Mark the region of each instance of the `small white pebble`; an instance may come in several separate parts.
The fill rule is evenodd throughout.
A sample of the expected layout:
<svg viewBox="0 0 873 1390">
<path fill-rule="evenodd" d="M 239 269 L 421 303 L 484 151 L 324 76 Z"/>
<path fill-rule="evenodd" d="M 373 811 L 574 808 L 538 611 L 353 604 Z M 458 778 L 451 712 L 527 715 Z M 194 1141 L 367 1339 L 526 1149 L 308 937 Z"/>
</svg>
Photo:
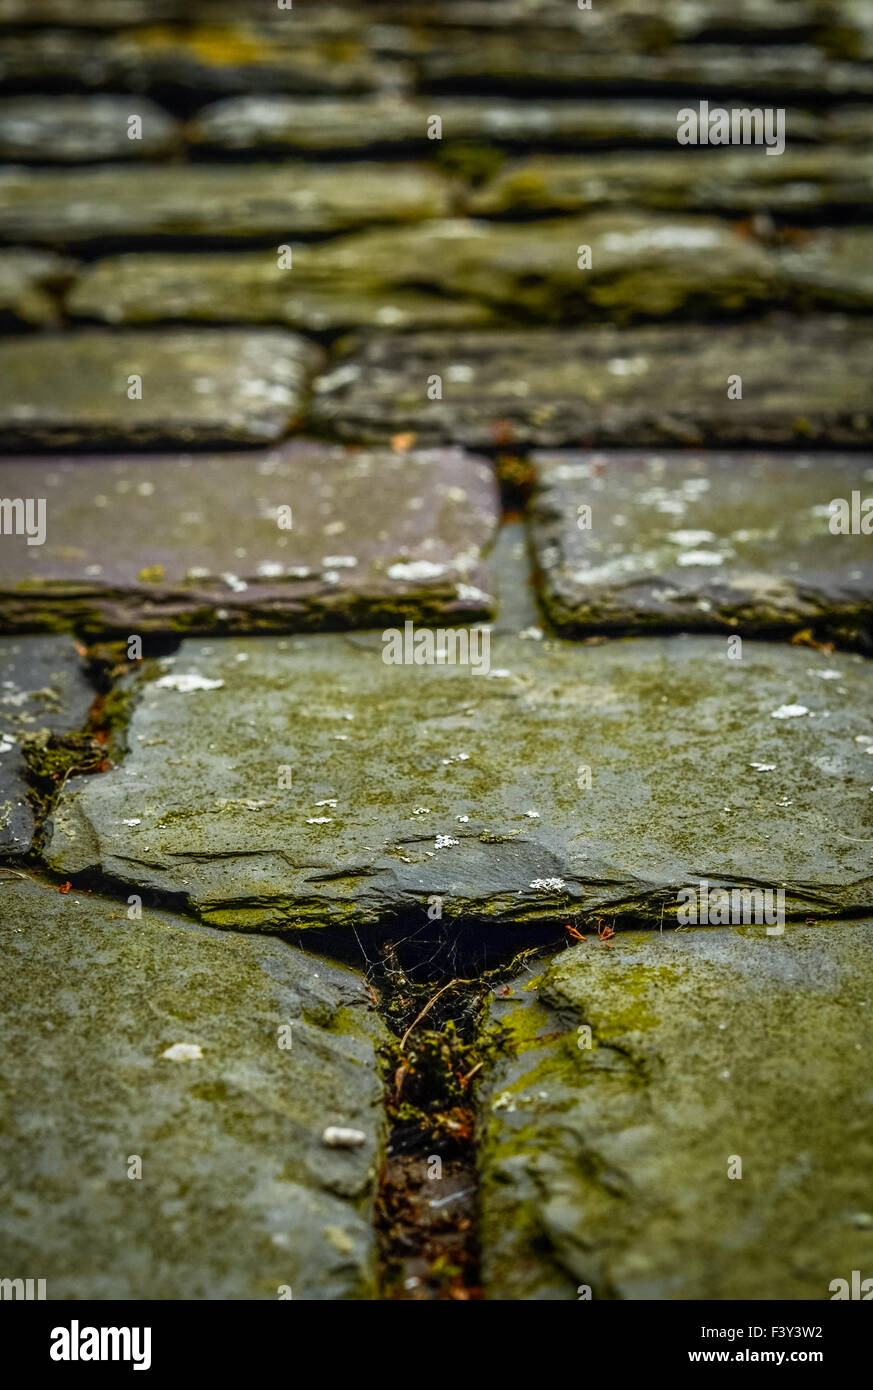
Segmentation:
<svg viewBox="0 0 873 1390">
<path fill-rule="evenodd" d="M 169 1047 L 161 1054 L 162 1058 L 175 1061 L 184 1061 L 201 1059 L 203 1055 L 200 1045 L 189 1043 L 177 1043 Z"/>
<path fill-rule="evenodd" d="M 329 1126 L 322 1133 L 322 1143 L 331 1148 L 352 1148 L 360 1146 L 366 1142 L 366 1135 L 363 1131 L 349 1127 Z"/>
<path fill-rule="evenodd" d="M 804 716 L 810 713 L 807 707 L 797 704 L 784 704 L 777 709 L 771 712 L 771 717 L 782 720 Z"/>
</svg>

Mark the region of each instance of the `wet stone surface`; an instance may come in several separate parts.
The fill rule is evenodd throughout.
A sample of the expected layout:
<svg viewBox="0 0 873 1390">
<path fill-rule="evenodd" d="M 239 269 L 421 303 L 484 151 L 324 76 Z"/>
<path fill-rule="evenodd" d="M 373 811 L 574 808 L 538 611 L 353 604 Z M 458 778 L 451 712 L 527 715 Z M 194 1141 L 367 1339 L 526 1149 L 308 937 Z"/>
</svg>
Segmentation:
<svg viewBox="0 0 873 1390">
<path fill-rule="evenodd" d="M 0 853 L 20 855 L 30 851 L 36 828 L 22 741 L 43 743 L 50 736 L 80 732 L 84 727 L 95 692 L 85 677 L 79 656 L 70 638 L 31 636 L 18 638 L 0 637 Z M 14 542 L 4 538 L 2 554 Z"/>
<path fill-rule="evenodd" d="M 386 1037 L 360 975 L 269 938 L 253 939 L 206 930 L 181 917 L 143 907 L 140 919 L 129 920 L 127 904 L 34 882 L 2 881 L 0 976 L 16 1007 L 5 1023 L 0 1072 L 6 1099 L 0 1153 L 11 1196 L 0 1217 L 3 1250 L 10 1267 L 45 1270 L 51 1299 L 274 1299 L 289 1285 L 295 1299 L 329 1300 L 373 1297 L 375 1273 L 372 1205 L 385 1128 L 376 1049 Z M 322 1137 L 327 1126 L 354 1129 L 360 1138 L 352 1148 L 328 1147 Z"/>
<path fill-rule="evenodd" d="M 34 493 L 46 498 L 46 536 L 43 546 L 27 546 L 25 537 L 5 540 L 0 551 L 0 622 L 8 628 L 74 625 L 80 630 L 128 632 L 255 631 L 361 626 L 393 618 L 426 620 L 489 618 L 494 608 L 493 587 L 483 560 L 499 521 L 499 498 L 490 464 L 458 450 L 371 453 L 299 441 L 269 451 L 195 455 L 0 459 L 0 495 L 15 497 Z"/>
<path fill-rule="evenodd" d="M 442 897 L 444 922 L 566 923 L 568 911 L 620 910 L 654 926 L 677 910 L 677 890 L 691 879 L 785 888 L 787 911 L 813 917 L 873 905 L 869 847 L 873 796 L 871 671 L 859 656 L 748 642 L 741 662 L 727 660 L 725 640 L 711 637 L 640 638 L 591 647 L 540 639 L 496 636 L 487 652 L 449 647 L 446 633 L 433 642 L 434 665 L 386 664 L 382 634 L 188 641 L 143 689 L 130 723 L 125 762 L 102 777 L 67 781 L 51 825 L 46 860 L 65 876 L 94 870 L 132 885 L 182 896 L 205 921 L 238 929 L 275 929 L 281 925 L 360 926 L 415 912 L 426 923 L 429 896 Z M 473 654 L 481 673 L 456 658 Z"/>
<path fill-rule="evenodd" d="M 491 1007 L 491 1026 L 509 1046 L 480 1087 L 483 1275 L 487 1298 L 574 1301 L 585 1284 L 595 1299 L 826 1299 L 838 1272 L 869 1267 L 873 1253 L 868 1176 L 873 1158 L 870 1069 L 873 1046 L 873 924 L 869 920 L 819 927 L 789 926 L 783 936 L 767 935 L 764 926 L 689 928 L 678 932 L 618 934 L 608 946 L 590 935 L 533 978 L 522 976 Z"/>
<path fill-rule="evenodd" d="M 566 634 L 613 628 L 684 628 L 788 633 L 812 625 L 873 651 L 873 564 L 867 535 L 833 532 L 830 523 L 843 524 L 832 500 L 844 499 L 850 526 L 853 491 L 862 499 L 872 490 L 873 472 L 870 455 L 722 454 L 579 454 L 558 452 L 533 456 L 538 481 L 531 511 L 531 531 L 544 606 L 552 622 Z"/>
<path fill-rule="evenodd" d="M 551 445 L 817 445 L 864 445 L 871 437 L 869 362 L 873 361 L 872 322 L 833 315 L 721 326 L 717 334 L 702 326 L 591 327 L 584 330 L 387 335 L 361 340 L 340 365 L 315 382 L 315 418 L 344 438 L 379 442 L 398 432 L 414 432 L 421 442 L 451 440 L 473 447 Z M 743 399 L 728 399 L 731 376 L 741 376 Z"/>
<path fill-rule="evenodd" d="M 94 330 L 49 337 L 0 340 L 0 450 L 177 446 L 252 445 L 278 440 L 295 424 L 302 410 L 307 376 L 320 360 L 317 348 L 293 334 L 276 331 L 189 331 L 125 334 Z"/>
<path fill-rule="evenodd" d="M 267 239 L 285 243 L 289 236 L 329 232 L 369 223 L 414 221 L 444 215 L 448 208 L 448 187 L 436 171 L 413 165 L 382 166 L 357 163 L 350 167 L 283 165 L 132 167 L 118 165 L 90 170 L 86 182 L 78 172 L 63 170 L 30 170 L 20 166 L 0 170 L 0 241 L 72 246 L 129 242 L 230 241 Z"/>
</svg>

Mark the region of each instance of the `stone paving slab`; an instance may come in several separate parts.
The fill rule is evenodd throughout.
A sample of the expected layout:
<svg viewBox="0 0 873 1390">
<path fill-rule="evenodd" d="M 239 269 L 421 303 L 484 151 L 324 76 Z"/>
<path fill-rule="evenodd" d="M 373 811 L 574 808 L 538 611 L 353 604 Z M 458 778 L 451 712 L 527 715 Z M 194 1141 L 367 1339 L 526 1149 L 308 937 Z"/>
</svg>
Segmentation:
<svg viewBox="0 0 873 1390">
<path fill-rule="evenodd" d="M 403 76 L 389 59 L 374 60 L 357 32 L 339 38 L 300 35 L 293 16 L 287 24 L 259 30 L 250 24 L 150 25 L 116 33 L 86 33 L 56 28 L 4 35 L 2 65 L 7 91 L 44 91 L 55 85 L 74 91 L 101 89 L 131 92 L 189 105 L 236 93 L 274 91 L 320 94 L 367 92 Z"/>
<path fill-rule="evenodd" d="M 139 97 L 100 95 L 81 96 L 57 94 L 49 96 L 27 96 L 9 97 L 0 101 L 0 158 L 12 162 L 35 163 L 93 163 L 98 161 L 161 158 L 173 152 L 179 143 L 177 122 L 152 102 Z M 142 121 L 140 138 L 129 138 L 129 118 L 137 114 Z"/>
<path fill-rule="evenodd" d="M 543 445 L 675 446 L 862 445 L 871 441 L 869 362 L 873 362 L 873 331 L 870 320 L 832 315 L 719 325 L 717 331 L 705 326 L 592 327 L 577 331 L 507 330 L 475 333 L 383 335 L 362 339 L 337 366 L 315 381 L 314 418 L 344 439 L 380 442 L 400 432 L 414 434 L 421 444 L 445 440 L 471 447 Z M 728 399 L 729 377 L 741 376 L 743 399 Z"/>
<path fill-rule="evenodd" d="M 412 98 L 402 93 L 390 93 L 362 98 L 305 98 L 273 94 L 234 97 L 203 107 L 186 129 L 186 137 L 195 148 L 213 152 L 270 151 L 276 153 L 409 149 L 443 158 L 445 146 L 457 141 L 481 142 L 497 149 L 521 147 L 573 149 L 623 144 L 676 147 L 676 100 L 644 100 L 538 101 L 434 95 Z M 794 109 L 785 115 L 793 140 L 816 140 L 824 131 L 824 117 Z M 440 140 L 428 136 L 429 121 L 436 114 L 442 123 Z M 851 118 L 852 130 L 858 126 L 858 117 Z M 491 163 L 501 162 L 498 153 Z"/>
<path fill-rule="evenodd" d="M 4 249 L 0 250 L 0 326 L 4 329 L 37 326 L 59 326 L 61 319 L 60 295 L 75 279 L 77 267 L 75 262 L 44 250 Z"/>
<path fill-rule="evenodd" d="M 328 232 L 373 223 L 421 220 L 444 215 L 448 209 L 448 186 L 436 171 L 414 165 L 384 165 L 356 162 L 350 166 L 272 165 L 113 166 L 89 169 L 86 179 L 73 170 L 31 170 L 20 166 L 0 170 L 0 241 L 71 246 L 112 243 L 195 240 L 199 243 L 272 238 L 284 244 L 290 236 Z"/>
<path fill-rule="evenodd" d="M 710 43 L 680 44 L 657 51 L 635 51 L 615 46 L 615 36 L 604 35 L 604 47 L 579 42 L 578 35 L 538 26 L 521 33 L 455 29 L 443 43 L 438 28 L 421 37 L 417 67 L 421 85 L 429 90 L 525 92 L 572 92 L 574 97 L 622 88 L 629 93 L 653 94 L 659 87 L 696 97 L 705 91 L 710 97 L 747 94 L 757 97 L 763 90 L 796 98 L 833 99 L 873 94 L 873 76 L 864 62 L 832 57 L 810 44 L 746 44 Z"/>
<path fill-rule="evenodd" d="M 812 624 L 855 644 L 873 639 L 873 560 L 868 535 L 832 532 L 830 523 L 841 524 L 831 500 L 844 499 L 850 527 L 853 493 L 873 498 L 873 460 L 870 455 L 722 454 L 584 454 L 557 452 L 533 456 L 538 479 L 530 513 L 532 538 L 543 603 L 551 621 L 565 634 L 582 634 L 600 628 L 736 630 L 746 633 L 788 633 Z"/>
<path fill-rule="evenodd" d="M 626 205 L 684 212 L 705 211 L 741 216 L 768 213 L 787 219 L 836 220 L 837 210 L 850 210 L 853 218 L 869 217 L 873 200 L 873 149 L 867 147 L 815 146 L 794 150 L 789 143 L 783 155 L 770 159 L 761 147 L 708 150 L 688 147 L 674 151 L 594 153 L 583 158 L 560 154 L 536 156 L 506 164 L 484 186 L 469 197 L 466 209 L 475 216 L 566 213 Z"/>
<path fill-rule="evenodd" d="M 138 448 L 263 444 L 282 437 L 302 413 L 307 377 L 321 359 L 318 349 L 304 338 L 280 331 L 205 330 L 127 333 L 84 330 L 78 333 L 0 340 L 0 450 L 131 447 Z M 127 392 L 139 390 L 140 398 L 130 398 Z"/>
<path fill-rule="evenodd" d="M 480 1088 L 483 1281 L 488 1299 L 576 1300 L 583 1285 L 595 1299 L 662 1300 L 785 1299 L 822 1301 L 832 1297 L 832 1281 L 870 1267 L 873 1251 L 869 1175 L 873 1154 L 870 1075 L 873 1046 L 873 921 L 788 928 L 783 936 L 767 936 L 764 927 L 714 927 L 659 933 L 619 933 L 607 948 L 591 934 L 530 981 L 523 977 L 492 1004 L 492 1027 L 503 1030 L 509 1046 Z"/>
<path fill-rule="evenodd" d="M 36 826 L 28 794 L 27 766 L 21 749 L 22 739 L 43 734 L 61 735 L 82 731 L 96 692 L 85 678 L 80 659 L 72 641 L 64 637 L 33 636 L 16 638 L 0 636 L 0 854 L 26 855 L 31 849 Z M 4 537 L 1 554 L 5 557 L 6 549 L 12 542 Z"/>
<path fill-rule="evenodd" d="M 399 617 L 427 621 L 487 618 L 494 608 L 493 586 L 483 560 L 499 524 L 500 502 L 492 469 L 486 461 L 455 450 L 367 453 L 299 441 L 268 452 L 192 455 L 0 459 L 0 495 L 37 495 L 47 498 L 47 535 L 42 547 L 6 539 L 0 550 L 0 627 L 22 628 L 70 626 L 100 632 L 258 631 L 365 626 Z"/>
<path fill-rule="evenodd" d="M 399 255 L 408 242 L 389 237 L 384 256 L 377 260 L 380 238 L 356 248 L 368 234 L 355 234 L 325 243 L 292 245 L 290 267 L 280 267 L 275 249 L 212 253 L 136 253 L 102 259 L 86 270 L 65 303 L 66 311 L 75 319 L 100 320 L 108 323 L 203 322 L 280 324 L 316 333 L 332 333 L 352 329 L 416 330 L 488 327 L 499 319 L 493 307 L 466 297 L 409 287 L 430 277 L 434 268 L 423 266 L 420 252 L 417 272 L 402 261 L 389 265 L 391 249 Z M 423 229 L 423 247 L 429 241 Z"/>
<path fill-rule="evenodd" d="M 0 1071 L 5 1099 L 0 1149 L 7 1195 L 0 1221 L 5 1268 L 12 1274 L 42 1272 L 50 1299 L 277 1299 L 281 1286 L 290 1286 L 294 1299 L 329 1300 L 374 1297 L 372 1209 L 384 1124 L 376 1047 L 386 1038 L 361 976 L 271 939 L 253 940 L 203 929 L 180 917 L 143 907 L 140 920 L 128 920 L 127 904 L 30 881 L 0 882 L 3 987 L 16 1003 L 3 1022 Z M 361 1137 L 353 1147 L 328 1147 L 322 1137 L 329 1125 L 352 1129 Z"/>
<path fill-rule="evenodd" d="M 489 225 L 481 220 L 439 219 L 407 228 L 380 228 L 292 248 L 292 266 L 282 268 L 274 251 L 203 253 L 137 253 L 102 259 L 83 271 L 64 305 L 72 317 L 126 323 L 168 321 L 278 322 L 315 331 L 373 327 L 402 329 L 487 327 L 499 320 L 525 316 L 541 323 L 608 317 L 622 321 L 675 316 L 720 317 L 777 306 L 873 309 L 873 230 L 862 228 L 811 233 L 799 246 L 769 246 L 716 219 L 617 212 L 570 220 Z M 590 267 L 580 269 L 580 247 L 589 247 Z"/>
<path fill-rule="evenodd" d="M 589 646 L 505 636 L 469 650 L 398 628 L 398 634 L 189 641 L 144 689 L 129 726 L 127 759 L 104 776 L 67 781 L 51 825 L 46 860 L 65 876 L 95 870 L 136 887 L 181 895 L 210 924 L 245 929 L 372 924 L 396 917 L 426 922 L 429 897 L 441 896 L 444 922 L 565 923 L 572 911 L 622 911 L 655 925 L 678 910 L 678 889 L 695 880 L 785 889 L 787 911 L 815 917 L 873 905 L 870 847 L 873 798 L 871 667 L 857 656 L 747 643 L 741 663 L 727 660 L 724 639 L 708 637 L 642 638 Z M 433 664 L 388 664 L 408 638 L 409 658 L 433 656 Z"/>
</svg>

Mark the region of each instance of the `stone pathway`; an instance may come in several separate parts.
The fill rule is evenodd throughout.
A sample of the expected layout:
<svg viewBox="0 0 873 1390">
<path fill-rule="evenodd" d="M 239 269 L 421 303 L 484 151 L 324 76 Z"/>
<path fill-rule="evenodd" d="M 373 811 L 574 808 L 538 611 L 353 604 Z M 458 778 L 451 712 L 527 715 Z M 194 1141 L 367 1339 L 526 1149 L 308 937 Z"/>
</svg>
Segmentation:
<svg viewBox="0 0 873 1390">
<path fill-rule="evenodd" d="M 620 0 L 585 11 L 559 0 L 240 6 L 227 0 L 95 0 L 81 13 L 55 0 L 0 0 L 0 976 L 3 982 L 0 1273 L 47 1278 L 50 1299 L 828 1299 L 832 1280 L 873 1271 L 870 935 L 873 930 L 873 413 L 873 17 L 855 0 Z M 786 107 L 786 151 L 681 147 L 676 110 L 705 93 L 711 105 Z"/>
</svg>

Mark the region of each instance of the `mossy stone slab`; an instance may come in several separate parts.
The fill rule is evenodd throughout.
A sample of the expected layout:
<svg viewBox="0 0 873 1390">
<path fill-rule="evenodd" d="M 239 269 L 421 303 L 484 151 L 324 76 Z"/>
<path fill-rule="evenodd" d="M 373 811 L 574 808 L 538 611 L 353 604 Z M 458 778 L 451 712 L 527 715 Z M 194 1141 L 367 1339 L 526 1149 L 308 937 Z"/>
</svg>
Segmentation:
<svg viewBox="0 0 873 1390">
<path fill-rule="evenodd" d="M 298 441 L 269 450 L 205 454 L 0 458 L 0 495 L 37 495 L 47 499 L 45 544 L 29 547 L 24 539 L 5 540 L 0 551 L 0 626 L 10 629 L 74 626 L 79 630 L 116 633 L 304 630 L 366 626 L 393 619 L 427 621 L 488 618 L 494 609 L 493 587 L 484 560 L 499 524 L 500 502 L 493 471 L 487 461 L 455 449 L 367 452 Z"/>
<path fill-rule="evenodd" d="M 719 325 L 717 331 L 702 325 L 542 329 L 371 336 L 352 345 L 340 366 L 315 382 L 314 418 L 346 440 L 380 442 L 399 432 L 412 432 L 422 444 L 446 440 L 471 447 L 550 446 L 794 446 L 863 445 L 873 438 L 873 417 L 870 413 L 873 320 L 838 316 L 772 317 L 763 322 Z M 736 397 L 736 377 L 741 377 L 742 398 Z"/>
<path fill-rule="evenodd" d="M 4 881 L 0 887 L 0 971 L 6 1001 L 0 1068 L 5 1099 L 1 1148 L 6 1196 L 0 1221 L 5 1269 L 44 1273 L 50 1300 L 277 1299 L 284 1285 L 295 1299 L 328 1301 L 374 1297 L 373 1200 L 385 1132 L 377 1048 L 386 1038 L 361 976 L 270 938 L 257 940 L 206 930 L 181 917 L 143 907 L 139 919 L 130 920 L 128 904 L 32 881 Z M 356 1129 L 360 1137 L 353 1147 L 331 1148 L 322 1141 L 328 1126 Z"/>
<path fill-rule="evenodd" d="M 512 1300 L 829 1300 L 834 1281 L 871 1268 L 873 1237 L 869 1176 L 873 1155 L 873 1091 L 869 1085 L 873 1044 L 873 923 L 869 920 L 788 928 L 783 935 L 767 935 L 764 926 L 691 928 L 675 932 L 620 932 L 608 946 L 594 936 L 562 953 L 537 978 L 519 978 L 492 1005 L 490 1026 L 505 1048 L 479 1088 L 483 1281 L 486 1298 Z"/>
<path fill-rule="evenodd" d="M 0 241 L 69 246 L 169 242 L 235 242 L 271 238 L 284 245 L 290 236 L 323 233 L 374 223 L 416 221 L 445 215 L 449 205 L 448 184 L 436 170 L 416 165 L 357 162 L 348 166 L 291 164 L 131 166 L 117 164 L 88 169 L 85 175 L 79 170 L 35 170 L 16 165 L 0 171 Z"/>
<path fill-rule="evenodd" d="M 871 864 L 873 669 L 856 654 L 822 654 L 790 646 L 746 643 L 742 661 L 728 660 L 724 639 L 704 636 L 619 640 L 596 646 L 495 634 L 479 675 L 436 630 L 432 664 L 388 664 L 382 656 L 401 656 L 385 633 L 189 641 L 143 687 L 128 728 L 128 753 L 122 764 L 100 777 L 67 781 L 54 815 L 45 856 L 64 875 L 88 871 L 183 898 L 210 924 L 258 930 L 284 925 L 350 927 L 397 918 L 427 922 L 428 899 L 440 896 L 444 922 L 566 923 L 569 912 L 612 910 L 657 923 L 678 909 L 677 891 L 691 879 L 785 888 L 787 911 L 815 917 L 873 906 Z"/>
<path fill-rule="evenodd" d="M 264 444 L 281 438 L 299 420 L 309 374 L 322 359 L 319 350 L 304 338 L 280 331 L 207 330 L 119 333 L 96 329 L 54 336 L 11 338 L 0 341 L 0 450 L 9 451 L 36 449 L 190 446 Z"/>
<path fill-rule="evenodd" d="M 27 765 L 22 750 L 23 738 L 82 732 L 95 691 L 85 677 L 80 658 L 71 639 L 64 637 L 29 636 L 16 638 L 0 637 L 0 854 L 23 855 L 31 850 L 36 825 L 28 793 Z M 24 537 L 3 537 L 3 556 L 12 545 L 26 546 Z"/>
<path fill-rule="evenodd" d="M 839 212 L 851 209 L 854 219 L 873 210 L 871 179 L 873 152 L 870 147 L 819 146 L 793 149 L 788 130 L 786 151 L 778 157 L 768 157 L 763 146 L 718 149 L 678 148 L 674 151 L 595 153 L 583 157 L 557 154 L 532 157 L 505 165 L 483 187 L 470 195 L 466 209 L 474 216 L 491 216 L 583 212 L 623 205 L 680 212 L 716 212 L 742 217 L 765 212 L 785 219 L 826 222 L 839 220 Z"/>
<path fill-rule="evenodd" d="M 811 626 L 873 651 L 873 562 L 868 535 L 832 533 L 832 500 L 843 499 L 850 515 L 853 492 L 873 496 L 873 469 L 868 455 L 736 453 L 582 454 L 559 451 L 534 455 L 537 481 L 531 512 L 531 531 L 544 606 L 552 622 L 568 636 L 599 629 L 687 629 L 786 634 Z"/>
</svg>

